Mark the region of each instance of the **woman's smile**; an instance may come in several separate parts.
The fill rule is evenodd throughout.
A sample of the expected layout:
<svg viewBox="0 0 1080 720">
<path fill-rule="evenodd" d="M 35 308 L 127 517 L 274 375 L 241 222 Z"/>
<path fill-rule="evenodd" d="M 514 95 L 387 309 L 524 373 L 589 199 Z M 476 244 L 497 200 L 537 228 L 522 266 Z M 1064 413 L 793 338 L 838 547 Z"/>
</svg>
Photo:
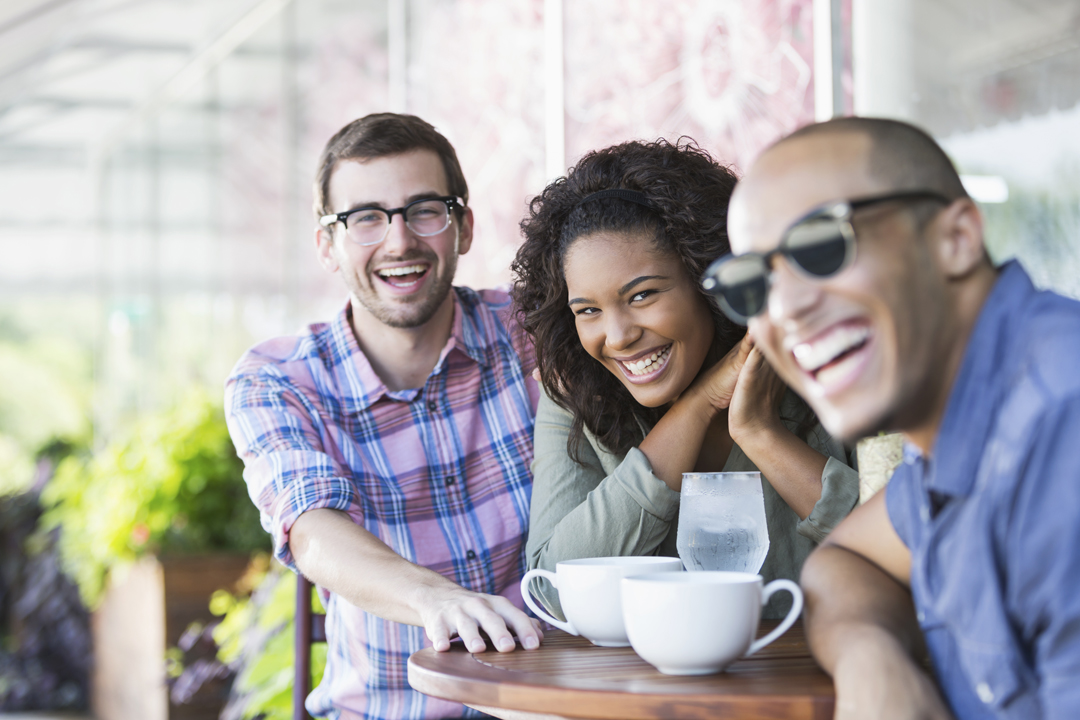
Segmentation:
<svg viewBox="0 0 1080 720">
<path fill-rule="evenodd" d="M 655 381 L 666 368 L 671 354 L 672 344 L 663 347 L 653 351 L 647 351 L 633 358 L 613 358 L 627 375 L 629 381 L 636 384 L 642 384 Z"/>
<path fill-rule="evenodd" d="M 620 380 L 639 404 L 648 407 L 662 407 L 677 398 L 699 374 L 713 340 L 715 329 L 710 309 L 676 253 L 659 250 L 651 234 L 601 232 L 579 237 L 565 255 L 564 266 L 570 309 L 574 314 L 577 333 L 584 350 Z"/>
</svg>

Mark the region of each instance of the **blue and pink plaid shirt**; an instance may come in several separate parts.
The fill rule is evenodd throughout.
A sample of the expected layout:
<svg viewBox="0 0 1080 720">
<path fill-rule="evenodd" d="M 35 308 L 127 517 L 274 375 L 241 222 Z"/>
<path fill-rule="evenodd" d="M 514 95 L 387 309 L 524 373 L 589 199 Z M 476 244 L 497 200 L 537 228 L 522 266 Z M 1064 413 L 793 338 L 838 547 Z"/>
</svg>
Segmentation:
<svg viewBox="0 0 1080 720">
<path fill-rule="evenodd" d="M 276 558 L 296 570 L 288 545 L 291 525 L 305 511 L 322 507 L 343 511 L 404 558 L 431 569 L 469 589 L 504 596 L 522 608 L 518 582 L 525 569 L 524 547 L 530 503 L 533 421 L 539 390 L 530 376 L 534 363 L 531 346 L 512 318 L 512 306 L 505 292 L 456 288 L 452 334 L 428 380 L 422 388 L 390 392 L 376 374 L 354 338 L 348 304 L 332 323 L 312 325 L 304 335 L 278 338 L 257 345 L 242 357 L 226 384 L 226 413 L 231 436 L 246 465 L 245 479 L 264 526 L 273 536 Z M 309 712 L 317 716 L 387 719 L 481 717 L 459 704 L 428 697 L 412 690 L 407 681 L 407 658 L 430 643 L 422 628 L 382 620 L 329 593 L 327 600 L 328 659 L 324 679 L 306 701 Z"/>
</svg>

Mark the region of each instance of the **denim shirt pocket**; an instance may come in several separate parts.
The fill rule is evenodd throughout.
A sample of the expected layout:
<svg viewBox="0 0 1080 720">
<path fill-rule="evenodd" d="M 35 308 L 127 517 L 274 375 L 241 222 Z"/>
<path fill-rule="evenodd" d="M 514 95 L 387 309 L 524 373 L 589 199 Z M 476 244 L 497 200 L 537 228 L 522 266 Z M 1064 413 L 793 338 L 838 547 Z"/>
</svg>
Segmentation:
<svg viewBox="0 0 1080 720">
<path fill-rule="evenodd" d="M 957 633 L 957 646 L 960 663 L 974 693 L 982 703 L 999 717 L 1025 719 L 1042 716 L 1038 705 L 1037 682 L 1015 648 L 1006 643 L 989 642 L 966 638 Z"/>
</svg>

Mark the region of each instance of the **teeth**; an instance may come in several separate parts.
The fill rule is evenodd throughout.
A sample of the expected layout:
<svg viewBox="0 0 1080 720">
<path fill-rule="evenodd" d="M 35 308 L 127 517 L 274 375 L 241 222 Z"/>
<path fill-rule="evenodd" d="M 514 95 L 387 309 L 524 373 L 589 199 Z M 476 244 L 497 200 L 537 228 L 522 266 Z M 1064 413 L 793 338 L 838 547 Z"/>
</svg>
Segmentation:
<svg viewBox="0 0 1080 720">
<path fill-rule="evenodd" d="M 822 369 L 816 374 L 815 379 L 820 386 L 827 388 L 843 380 L 847 375 L 854 365 L 858 363 L 858 357 L 854 356 L 850 356 L 842 359 L 834 364 Z"/>
<path fill-rule="evenodd" d="M 865 327 L 842 326 L 811 343 L 801 343 L 795 346 L 792 350 L 794 357 L 802 369 L 808 372 L 814 372 L 848 350 L 864 342 L 869 335 L 869 329 Z"/>
<path fill-rule="evenodd" d="M 378 275 L 385 277 L 391 277 L 423 272 L 425 269 L 425 265 L 415 265 L 403 267 L 382 269 L 378 271 Z"/>
<path fill-rule="evenodd" d="M 656 370 L 666 361 L 670 354 L 671 345 L 658 352 L 634 362 L 625 362 L 621 363 L 634 375 L 642 375 L 647 374 Z"/>
</svg>

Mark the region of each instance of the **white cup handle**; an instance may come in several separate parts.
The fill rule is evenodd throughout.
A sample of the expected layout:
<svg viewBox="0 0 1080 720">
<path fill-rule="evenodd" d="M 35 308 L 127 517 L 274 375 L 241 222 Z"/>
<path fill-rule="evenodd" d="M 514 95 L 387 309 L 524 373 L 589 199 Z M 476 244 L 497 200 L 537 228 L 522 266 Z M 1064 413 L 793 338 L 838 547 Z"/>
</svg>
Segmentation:
<svg viewBox="0 0 1080 720">
<path fill-rule="evenodd" d="M 786 579 L 776 579 L 764 587 L 762 597 L 762 605 L 764 606 L 775 592 L 786 590 L 791 593 L 793 600 L 792 606 L 787 616 L 773 631 L 764 637 L 754 641 L 744 656 L 748 657 L 771 643 L 787 631 L 799 616 L 803 607 L 803 595 L 800 587 L 793 581 Z"/>
<path fill-rule="evenodd" d="M 528 585 L 532 579 L 538 577 L 543 577 L 549 580 L 557 590 L 556 574 L 543 569 L 534 569 L 526 573 L 522 579 L 520 585 L 521 596 L 528 607 L 540 618 L 554 626 L 576 636 L 580 636 L 580 634 L 569 621 L 565 622 L 556 619 L 543 610 L 533 599 Z M 801 610 L 801 594 L 799 600 Z"/>
</svg>

